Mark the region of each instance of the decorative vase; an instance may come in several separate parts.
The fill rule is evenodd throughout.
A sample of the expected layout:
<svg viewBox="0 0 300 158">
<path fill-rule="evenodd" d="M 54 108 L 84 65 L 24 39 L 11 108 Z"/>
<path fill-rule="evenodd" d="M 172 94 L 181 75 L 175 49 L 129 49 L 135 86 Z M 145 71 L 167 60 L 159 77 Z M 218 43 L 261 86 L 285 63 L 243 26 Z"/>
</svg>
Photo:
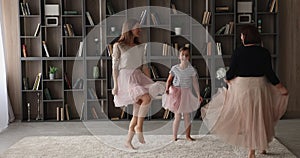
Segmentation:
<svg viewBox="0 0 300 158">
<path fill-rule="evenodd" d="M 94 66 L 93 69 L 93 78 L 95 79 L 99 78 L 99 70 L 98 66 Z"/>
<path fill-rule="evenodd" d="M 55 73 L 54 75 L 54 73 L 50 73 L 49 76 L 50 80 L 53 80 L 54 78 Z"/>
<path fill-rule="evenodd" d="M 175 29 L 175 35 L 181 35 L 182 28 L 178 27 L 173 28 Z"/>
</svg>

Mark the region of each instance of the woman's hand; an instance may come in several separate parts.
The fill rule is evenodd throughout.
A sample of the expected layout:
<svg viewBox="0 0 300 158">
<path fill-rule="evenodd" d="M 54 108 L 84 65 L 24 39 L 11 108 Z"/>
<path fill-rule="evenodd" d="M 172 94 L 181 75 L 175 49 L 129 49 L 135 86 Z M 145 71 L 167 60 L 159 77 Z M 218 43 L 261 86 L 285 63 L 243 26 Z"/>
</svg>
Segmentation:
<svg viewBox="0 0 300 158">
<path fill-rule="evenodd" d="M 112 95 L 117 95 L 118 89 L 117 85 L 116 87 L 115 85 L 114 88 L 112 90 Z"/>
<path fill-rule="evenodd" d="M 288 95 L 288 90 L 283 86 L 279 88 L 280 93 L 283 95 Z"/>
<path fill-rule="evenodd" d="M 279 90 L 279 92 L 283 95 L 288 95 L 288 89 L 287 91 L 286 87 L 283 86 L 282 83 L 280 83 L 274 86 Z"/>
</svg>

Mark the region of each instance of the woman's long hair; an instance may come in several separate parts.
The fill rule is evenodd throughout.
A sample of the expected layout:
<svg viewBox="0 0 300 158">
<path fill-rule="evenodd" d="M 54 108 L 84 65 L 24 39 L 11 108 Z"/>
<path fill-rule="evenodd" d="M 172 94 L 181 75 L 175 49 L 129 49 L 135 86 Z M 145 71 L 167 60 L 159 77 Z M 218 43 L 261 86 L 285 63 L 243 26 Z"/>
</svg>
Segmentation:
<svg viewBox="0 0 300 158">
<path fill-rule="evenodd" d="M 129 43 L 133 40 L 135 44 L 140 44 L 139 40 L 138 38 L 133 36 L 132 30 L 135 25 L 140 23 L 139 22 L 139 21 L 135 19 L 130 19 L 126 20 L 123 24 L 122 29 L 122 34 L 119 39 L 118 42 L 124 44 L 131 44 Z"/>
</svg>

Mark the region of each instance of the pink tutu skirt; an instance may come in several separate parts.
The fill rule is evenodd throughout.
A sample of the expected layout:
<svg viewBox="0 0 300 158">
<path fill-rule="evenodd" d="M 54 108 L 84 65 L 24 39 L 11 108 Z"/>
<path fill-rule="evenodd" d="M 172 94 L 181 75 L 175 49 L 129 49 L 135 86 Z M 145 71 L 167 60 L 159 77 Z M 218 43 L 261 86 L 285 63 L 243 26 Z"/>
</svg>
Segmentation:
<svg viewBox="0 0 300 158">
<path fill-rule="evenodd" d="M 200 110 L 203 118 L 204 123 L 212 133 L 217 135 L 222 140 L 230 144 L 251 149 L 263 150 L 267 149 L 269 142 L 271 142 L 275 134 L 274 128 L 277 122 L 284 114 L 287 108 L 288 96 L 281 95 L 279 91 L 274 86 L 267 82 L 266 77 L 238 77 L 230 82 L 228 89 L 224 88 L 220 89 L 213 97 L 211 101 Z"/>
<path fill-rule="evenodd" d="M 122 69 L 119 71 L 118 82 L 118 90 L 117 95 L 114 96 L 114 102 L 116 107 L 128 106 L 126 105 L 131 104 L 132 104 L 138 101 L 139 97 L 143 95 L 148 93 L 153 98 L 158 95 L 163 93 L 165 91 L 165 87 L 163 82 L 155 82 L 150 78 L 145 75 L 141 70 L 137 69 L 133 70 L 134 69 Z"/>
<path fill-rule="evenodd" d="M 169 109 L 171 112 L 176 113 L 189 113 L 195 111 L 199 108 L 200 104 L 200 103 L 197 97 L 194 96 L 190 88 L 183 88 L 171 86 L 169 89 L 169 94 L 164 94 L 162 97 L 162 104 L 165 109 Z"/>
</svg>

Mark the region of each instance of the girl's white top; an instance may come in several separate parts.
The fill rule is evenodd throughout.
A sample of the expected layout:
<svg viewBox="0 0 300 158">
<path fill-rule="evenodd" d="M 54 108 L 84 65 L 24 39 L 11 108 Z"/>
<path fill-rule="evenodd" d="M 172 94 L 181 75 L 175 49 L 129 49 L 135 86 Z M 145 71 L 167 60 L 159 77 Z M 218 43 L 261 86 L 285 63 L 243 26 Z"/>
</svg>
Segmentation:
<svg viewBox="0 0 300 158">
<path fill-rule="evenodd" d="M 172 67 L 169 73 L 173 76 L 174 76 L 173 81 L 173 86 L 185 88 L 191 88 L 192 86 L 193 80 L 193 76 L 196 76 L 197 74 L 195 70 L 191 64 L 187 64 L 189 65 L 184 69 L 181 69 L 179 65 L 179 64 L 173 66 Z"/>
</svg>

